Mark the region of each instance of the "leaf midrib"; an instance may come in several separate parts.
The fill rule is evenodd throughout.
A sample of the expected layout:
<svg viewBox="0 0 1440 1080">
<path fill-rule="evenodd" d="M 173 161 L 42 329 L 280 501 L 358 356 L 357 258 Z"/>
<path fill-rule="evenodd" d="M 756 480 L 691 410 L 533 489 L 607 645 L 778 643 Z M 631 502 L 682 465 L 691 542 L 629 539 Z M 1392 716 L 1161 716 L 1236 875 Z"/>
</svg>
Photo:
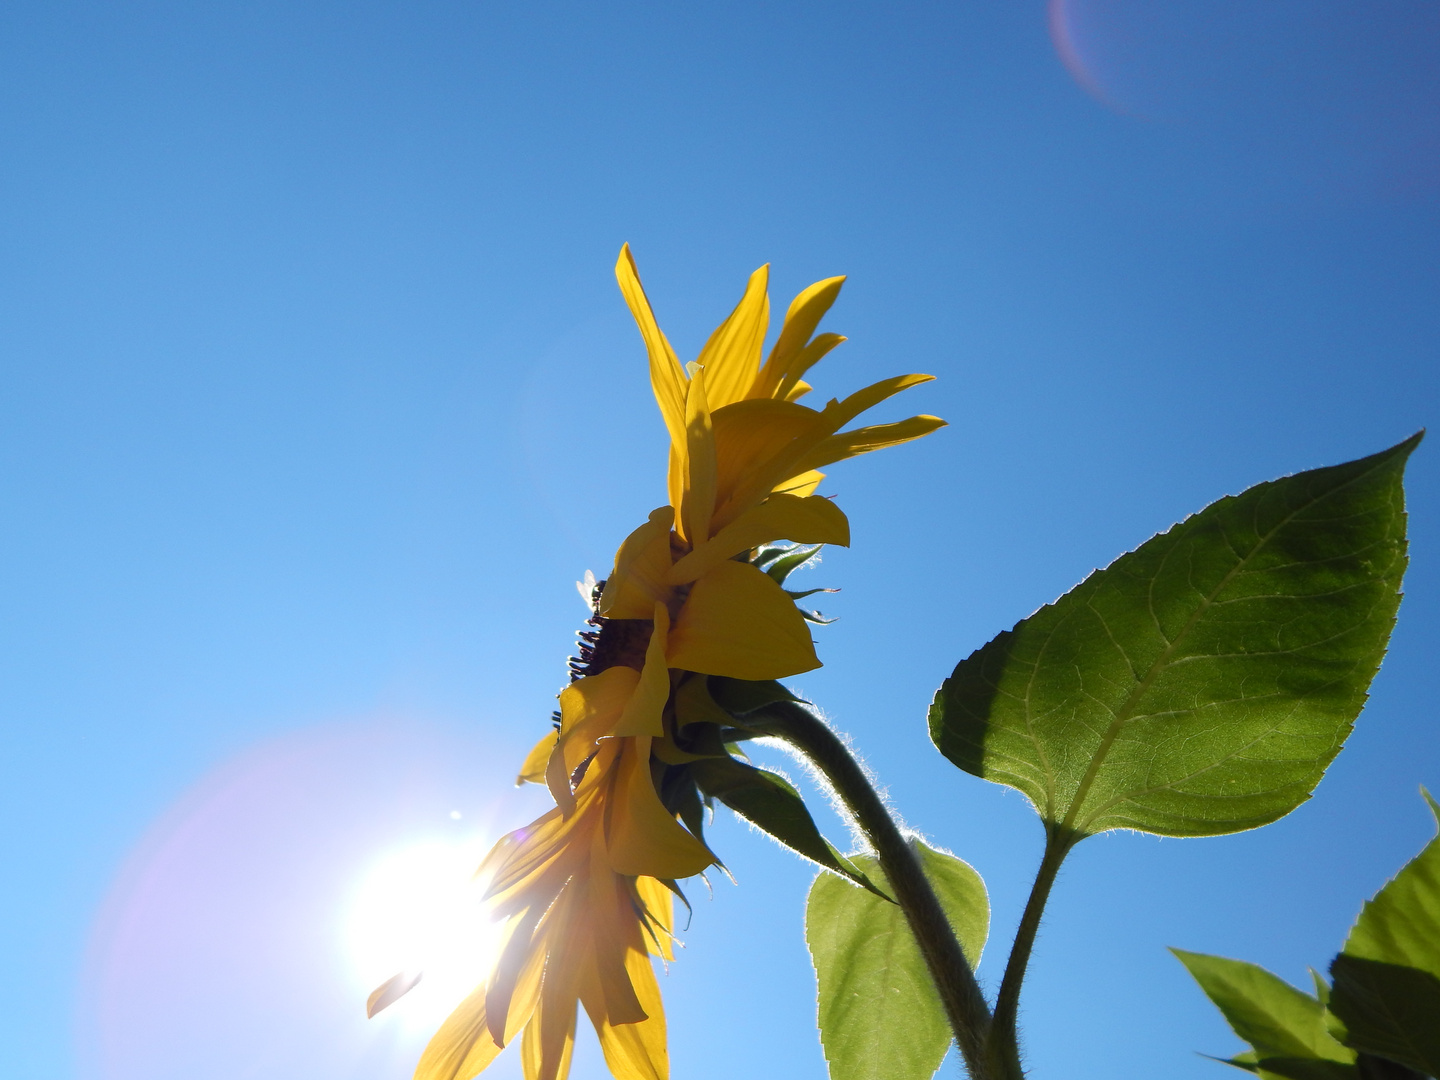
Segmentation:
<svg viewBox="0 0 1440 1080">
<path fill-rule="evenodd" d="M 1166 668 L 1176 650 L 1231 582 L 1270 542 L 1300 514 L 1373 474 L 1393 460 L 1393 456 L 1387 456 L 1382 462 L 1296 507 L 1260 538 L 1258 543 L 1232 567 L 1210 593 L 1205 596 L 1185 624 L 1156 659 L 1116 712 L 1071 799 L 1070 806 L 1061 824 L 1064 829 L 1083 832 L 1084 828 L 1076 829 L 1075 821 L 1114 743 L 1133 716 L 1133 710 Z M 1179 547 L 1179 542 L 1163 556 L 1161 567 Z M 1148 581 L 1148 588 L 1152 593 L 1158 571 Z"/>
</svg>

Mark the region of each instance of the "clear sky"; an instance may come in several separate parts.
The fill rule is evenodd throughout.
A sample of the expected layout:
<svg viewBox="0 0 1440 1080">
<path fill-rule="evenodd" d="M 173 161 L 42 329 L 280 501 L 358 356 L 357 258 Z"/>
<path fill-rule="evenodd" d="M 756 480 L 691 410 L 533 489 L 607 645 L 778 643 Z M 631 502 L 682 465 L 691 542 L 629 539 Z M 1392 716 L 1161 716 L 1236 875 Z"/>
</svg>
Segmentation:
<svg viewBox="0 0 1440 1080">
<path fill-rule="evenodd" d="M 824 397 L 905 370 L 938 375 L 906 403 L 952 424 L 926 441 L 837 467 L 827 485 L 852 518 L 855 544 L 808 573 L 840 621 L 816 634 L 825 669 L 796 681 L 855 741 L 908 823 L 973 863 L 989 883 L 998 940 L 1008 938 L 1039 852 L 1040 832 L 1019 796 L 957 772 L 927 742 L 924 707 L 955 661 L 1111 559 L 1215 498 L 1280 474 L 1369 454 L 1440 418 L 1440 8 L 1428 0 L 1230 0 L 887 3 L 75 2 L 15 0 L 0 10 L 0 913 L 3 1073 L 27 1080 L 374 1080 L 406 1076 L 448 983 L 367 1024 L 362 1001 L 397 958 L 455 940 L 453 901 L 409 894 L 540 811 L 544 794 L 508 786 L 519 759 L 545 726 L 583 610 L 571 585 L 663 500 L 664 436 L 611 265 L 628 240 L 671 340 L 691 358 L 758 264 L 772 262 L 777 307 L 816 277 L 851 275 L 826 327 L 851 338 L 818 372 Z M 1250 958 L 1297 982 L 1329 960 L 1359 906 L 1431 833 L 1417 785 L 1440 789 L 1440 450 L 1431 438 L 1410 466 L 1412 565 L 1392 649 L 1349 746 L 1309 804 L 1265 831 L 1199 842 L 1116 835 L 1082 845 L 1060 880 L 1033 969 L 1024 1019 L 1036 1077 L 1203 1080 L 1225 1070 L 1195 1055 L 1238 1048 L 1165 945 Z M 739 883 L 696 884 L 687 946 L 665 979 L 676 1080 L 748 1075 L 823 1078 L 800 915 L 811 870 L 720 814 L 714 841 Z M 598 1077 L 597 1051 L 583 1042 L 575 1076 Z"/>
</svg>

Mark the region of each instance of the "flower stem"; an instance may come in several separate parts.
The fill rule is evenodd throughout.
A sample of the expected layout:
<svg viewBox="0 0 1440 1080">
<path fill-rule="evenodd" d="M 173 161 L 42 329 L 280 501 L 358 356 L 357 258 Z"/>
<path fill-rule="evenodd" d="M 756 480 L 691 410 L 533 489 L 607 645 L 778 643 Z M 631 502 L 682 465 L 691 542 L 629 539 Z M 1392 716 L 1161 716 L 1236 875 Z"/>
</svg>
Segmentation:
<svg viewBox="0 0 1440 1080">
<path fill-rule="evenodd" d="M 1001 983 L 992 1024 L 987 1036 L 985 1055 L 988 1074 L 997 1080 L 1023 1080 L 1024 1074 L 1020 1059 L 1017 1026 L 1019 997 L 1025 973 L 1046 904 L 1061 865 L 1071 849 L 1084 836 L 1059 825 L 1047 825 L 1044 854 L 1021 919 Z"/>
<path fill-rule="evenodd" d="M 821 719 L 796 702 L 776 702 L 763 709 L 767 733 L 787 741 L 807 757 L 831 783 L 871 846 L 923 955 L 972 1080 L 999 1080 L 984 1056 L 991 1026 L 990 1010 L 949 921 L 916 856 L 858 762 L 835 732 Z"/>
</svg>

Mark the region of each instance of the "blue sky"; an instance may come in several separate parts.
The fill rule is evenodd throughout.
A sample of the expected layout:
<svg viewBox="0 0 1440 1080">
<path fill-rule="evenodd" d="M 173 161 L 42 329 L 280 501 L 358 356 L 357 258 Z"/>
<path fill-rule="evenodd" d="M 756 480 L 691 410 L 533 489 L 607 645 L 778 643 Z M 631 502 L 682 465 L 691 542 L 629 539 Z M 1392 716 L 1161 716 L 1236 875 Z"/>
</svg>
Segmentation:
<svg viewBox="0 0 1440 1080">
<path fill-rule="evenodd" d="M 817 634 L 825 669 L 796 681 L 853 738 L 908 823 L 976 865 L 990 886 L 997 942 L 1009 937 L 1038 855 L 1040 833 L 1019 796 L 958 773 L 929 747 L 923 710 L 954 662 L 1117 555 L 1219 496 L 1286 472 L 1346 460 L 1390 445 L 1440 416 L 1440 73 L 1440 12 L 1419 0 L 1142 3 L 1138 0 L 912 4 L 20 3 L 0 11 L 0 777 L 6 1066 L 15 1077 L 363 1080 L 407 1076 L 424 1029 L 421 1014 L 358 1019 L 386 909 L 369 887 L 421 850 L 460 857 L 538 812 L 542 795 L 508 787 L 515 764 L 544 727 L 582 609 L 573 588 L 663 496 L 664 436 L 610 268 L 628 240 L 671 340 L 692 357 L 757 265 L 771 261 L 777 306 L 817 277 L 851 275 L 827 326 L 851 338 L 819 371 L 825 396 L 904 370 L 936 374 L 907 404 L 951 421 L 933 438 L 836 468 L 828 487 L 852 518 L 856 543 L 810 572 L 841 621 Z M 1297 981 L 1330 958 L 1359 906 L 1430 834 L 1417 785 L 1440 788 L 1434 655 L 1440 646 L 1440 466 L 1425 444 L 1409 469 L 1412 564 L 1393 646 L 1350 744 L 1308 805 L 1261 832 L 1199 842 L 1116 835 L 1088 842 L 1066 867 L 1040 940 L 1024 1015 L 1034 1076 L 1216 1078 L 1234 1042 L 1164 946 L 1245 956 Z M 824 1076 L 800 922 L 809 869 L 721 814 L 715 842 L 740 884 L 701 885 L 685 950 L 665 978 L 676 1077 Z M 596 1052 L 582 1045 L 576 1077 L 598 1076 Z"/>
</svg>

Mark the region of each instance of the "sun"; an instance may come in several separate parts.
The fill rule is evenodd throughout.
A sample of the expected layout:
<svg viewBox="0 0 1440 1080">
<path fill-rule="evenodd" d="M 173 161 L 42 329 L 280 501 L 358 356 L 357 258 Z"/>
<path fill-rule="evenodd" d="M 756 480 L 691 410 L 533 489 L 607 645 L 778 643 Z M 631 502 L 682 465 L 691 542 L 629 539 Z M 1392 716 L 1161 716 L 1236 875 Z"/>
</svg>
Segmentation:
<svg viewBox="0 0 1440 1080">
<path fill-rule="evenodd" d="M 487 845 L 426 840 L 395 849 L 378 857 L 363 873 L 355 891 L 345 929 L 346 946 L 356 978 L 362 1011 L 366 994 L 399 972 L 424 973 L 415 988 L 377 1017 L 412 1028 L 432 1028 L 488 975 L 498 946 L 499 925 L 490 920 L 472 876 Z"/>
</svg>

